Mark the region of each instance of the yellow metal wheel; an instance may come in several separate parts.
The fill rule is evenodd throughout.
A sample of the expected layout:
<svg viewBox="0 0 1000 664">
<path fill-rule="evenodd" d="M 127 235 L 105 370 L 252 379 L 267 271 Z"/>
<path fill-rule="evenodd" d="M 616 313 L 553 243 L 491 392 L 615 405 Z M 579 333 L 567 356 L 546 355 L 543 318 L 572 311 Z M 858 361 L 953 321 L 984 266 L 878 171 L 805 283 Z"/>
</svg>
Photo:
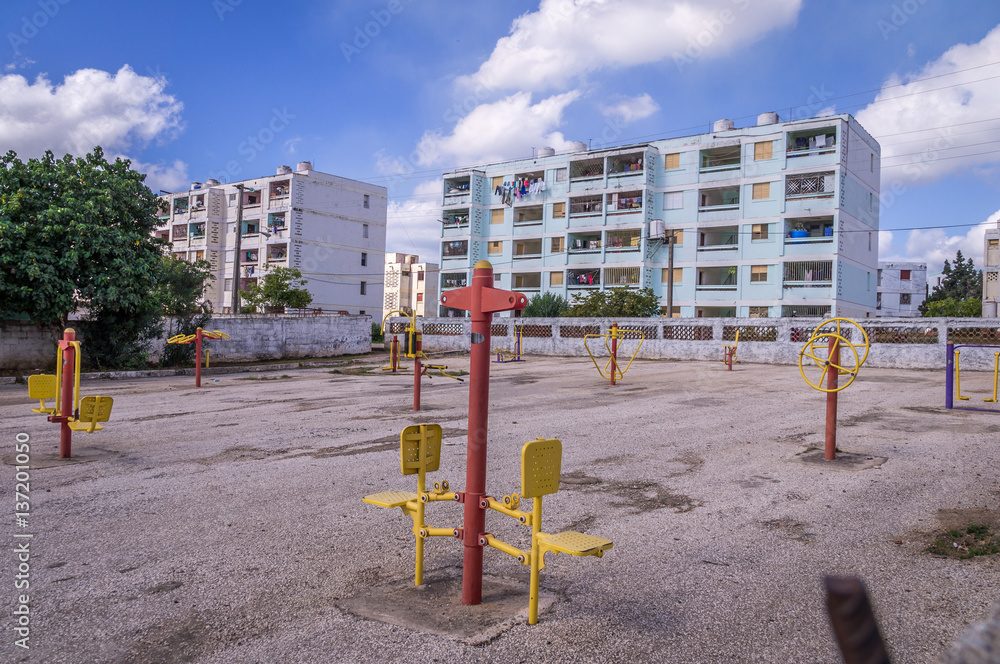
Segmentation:
<svg viewBox="0 0 1000 664">
<path fill-rule="evenodd" d="M 868 356 L 870 346 L 870 342 L 867 334 L 863 328 L 856 322 L 847 318 L 838 317 L 826 320 L 819 325 L 813 333 L 813 337 L 830 332 L 845 338 L 845 342 L 859 350 L 863 344 L 863 352 L 860 357 L 859 369 L 864 364 Z M 852 327 L 857 329 L 861 336 L 863 343 L 859 343 L 847 341 L 843 330 L 850 330 Z M 829 326 L 833 326 L 832 330 L 826 330 Z"/>
<path fill-rule="evenodd" d="M 801 350 L 799 356 L 799 365 L 800 373 L 805 381 L 814 389 L 824 392 L 838 392 L 849 386 L 856 377 L 863 361 L 859 358 L 857 347 L 839 334 L 829 332 L 814 334 Z M 836 389 L 828 389 L 824 384 L 831 370 L 837 371 L 839 375 L 848 375 L 851 377 L 845 382 L 839 383 Z M 830 361 L 830 340 L 835 340 L 840 347 L 840 360 L 836 364 Z M 821 370 L 818 377 L 814 382 L 807 374 L 807 366 L 811 373 L 815 373 L 815 369 Z M 844 349 L 850 350 L 850 354 L 845 358 Z"/>
</svg>

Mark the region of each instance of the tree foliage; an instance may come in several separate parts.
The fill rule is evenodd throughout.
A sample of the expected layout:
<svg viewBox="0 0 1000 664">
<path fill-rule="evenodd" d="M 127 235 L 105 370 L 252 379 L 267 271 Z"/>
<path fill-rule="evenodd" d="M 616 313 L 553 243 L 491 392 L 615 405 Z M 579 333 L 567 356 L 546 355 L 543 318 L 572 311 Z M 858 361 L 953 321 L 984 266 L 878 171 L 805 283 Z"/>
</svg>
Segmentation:
<svg viewBox="0 0 1000 664">
<path fill-rule="evenodd" d="M 565 315 L 569 308 L 569 304 L 566 299 L 552 292 L 547 292 L 540 295 L 536 295 L 532 297 L 527 305 L 522 311 L 521 315 L 524 317 L 559 317 Z"/>
<path fill-rule="evenodd" d="M 919 307 L 923 316 L 956 316 L 977 317 L 981 316 L 982 296 L 982 272 L 976 269 L 972 258 L 965 259 L 959 249 L 953 265 L 945 259 L 942 280 Z M 946 312 L 964 312 L 962 313 L 944 313 Z"/>
<path fill-rule="evenodd" d="M 623 287 L 601 291 L 597 290 L 584 295 L 576 294 L 567 315 L 575 317 L 617 317 L 630 318 L 653 317 L 660 315 L 660 302 L 654 291 L 649 288 L 634 290 Z"/>
<path fill-rule="evenodd" d="M 244 310 L 262 312 L 269 308 L 306 308 L 312 301 L 312 296 L 306 289 L 296 287 L 305 285 L 307 281 L 303 279 L 300 271 L 296 268 L 276 267 L 269 272 L 249 290 L 241 290 L 240 295 L 244 303 Z"/>
<path fill-rule="evenodd" d="M 167 337 L 179 334 L 194 334 L 198 327 L 204 328 L 211 319 L 212 310 L 203 300 L 205 290 L 212 277 L 210 263 L 203 260 L 192 262 L 164 257 L 160 264 L 160 278 L 152 297 L 164 315 L 171 317 L 170 327 L 167 331 Z M 193 363 L 195 348 L 194 344 L 165 344 L 160 363 L 168 366 L 187 365 Z"/>
<path fill-rule="evenodd" d="M 85 157 L 56 159 L 51 152 L 23 163 L 12 150 L 0 160 L 0 314 L 24 314 L 35 324 L 65 324 L 70 313 L 83 306 L 89 311 L 89 319 L 122 322 L 148 308 L 148 294 L 156 285 L 161 243 L 152 237 L 158 205 L 157 197 L 142 183 L 145 176 L 131 169 L 128 159 L 108 163 L 99 147 Z"/>
</svg>

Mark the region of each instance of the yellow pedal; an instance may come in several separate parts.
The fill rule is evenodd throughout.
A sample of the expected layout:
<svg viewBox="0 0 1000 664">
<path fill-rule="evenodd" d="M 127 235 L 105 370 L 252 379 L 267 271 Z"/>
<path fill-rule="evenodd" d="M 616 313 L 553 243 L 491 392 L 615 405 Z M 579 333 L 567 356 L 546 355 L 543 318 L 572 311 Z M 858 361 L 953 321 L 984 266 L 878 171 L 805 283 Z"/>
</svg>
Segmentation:
<svg viewBox="0 0 1000 664">
<path fill-rule="evenodd" d="M 604 551 L 613 548 L 613 542 L 603 538 L 573 531 L 565 531 L 552 535 L 547 535 L 539 538 L 538 542 L 541 549 L 578 556 L 594 556 L 601 557 Z"/>
<path fill-rule="evenodd" d="M 68 426 L 74 431 L 80 431 L 89 433 L 103 430 L 103 426 L 99 424 L 81 421 L 82 420 L 75 420 L 68 423 Z"/>
<path fill-rule="evenodd" d="M 364 496 L 363 502 L 387 508 L 401 507 L 410 501 L 416 501 L 418 497 L 417 494 L 405 491 L 397 490 L 392 490 Z"/>
</svg>

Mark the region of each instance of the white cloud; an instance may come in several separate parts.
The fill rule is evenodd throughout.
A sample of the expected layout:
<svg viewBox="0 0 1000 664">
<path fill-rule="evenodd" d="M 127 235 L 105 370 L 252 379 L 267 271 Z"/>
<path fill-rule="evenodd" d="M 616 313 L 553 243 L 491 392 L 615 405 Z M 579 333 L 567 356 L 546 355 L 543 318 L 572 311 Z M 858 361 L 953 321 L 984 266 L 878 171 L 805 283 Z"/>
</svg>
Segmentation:
<svg viewBox="0 0 1000 664">
<path fill-rule="evenodd" d="M 930 273 L 939 272 L 943 267 L 944 260 L 954 261 L 957 251 L 961 251 L 965 258 L 972 258 L 977 268 L 983 268 L 984 234 L 988 228 L 996 228 L 1000 217 L 1000 209 L 985 221 L 973 227 L 966 234 L 948 235 L 944 229 L 937 228 L 910 231 L 901 252 L 897 251 L 894 234 L 888 231 L 879 231 L 879 260 L 901 262 L 905 261 L 926 263 Z"/>
<path fill-rule="evenodd" d="M 166 165 L 160 164 L 146 164 L 132 159 L 131 168 L 146 175 L 145 184 L 154 192 L 161 190 L 174 192 L 187 189 L 191 181 L 189 177 L 187 164 L 180 160 L 176 160 L 171 164 Z"/>
<path fill-rule="evenodd" d="M 618 119 L 621 123 L 626 124 L 649 117 L 659 110 L 660 107 L 647 92 L 635 97 L 624 99 L 611 106 L 601 105 L 602 114 L 608 117 Z"/>
<path fill-rule="evenodd" d="M 550 146 L 558 151 L 570 149 L 570 143 L 556 128 L 561 124 L 564 109 L 580 96 L 577 90 L 543 99 L 532 106 L 530 92 L 520 92 L 492 103 L 481 104 L 458 122 L 450 135 L 431 131 L 425 132 L 418 144 L 414 160 L 417 166 L 447 165 L 453 167 L 472 165 L 530 155 L 532 147 Z M 387 159 L 381 166 L 391 168 L 400 164 Z"/>
<path fill-rule="evenodd" d="M 900 193 L 900 187 L 933 181 L 953 172 L 973 167 L 981 169 L 1000 162 L 1000 154 L 989 142 L 1000 140 L 1000 123 L 996 119 L 996 110 L 1000 105 L 1000 85 L 994 77 L 1000 74 L 1000 66 L 985 66 L 1000 62 L 1000 26 L 997 26 L 978 43 L 955 45 L 936 60 L 925 65 L 920 71 L 901 77 L 894 75 L 887 80 L 874 102 L 856 114 L 857 119 L 882 145 L 882 189 Z"/>
<path fill-rule="evenodd" d="M 443 181 L 438 179 L 418 183 L 409 199 L 403 202 L 389 201 L 387 213 L 387 253 L 417 253 L 423 261 L 438 263 L 441 229 L 441 199 L 443 188 Z"/>
<path fill-rule="evenodd" d="M 165 79 L 138 75 L 129 66 L 124 66 L 115 74 L 93 69 L 81 69 L 67 76 L 61 84 L 55 85 L 42 74 L 31 84 L 22 76 L 14 74 L 0 76 L 0 144 L 16 151 L 23 158 L 40 156 L 46 150 L 51 150 L 61 157 L 64 152 L 82 156 L 99 144 L 110 154 L 144 146 L 155 139 L 171 138 L 182 128 L 180 115 L 184 105 L 165 92 Z"/>
<path fill-rule="evenodd" d="M 529 90 L 566 89 L 578 77 L 593 71 L 646 64 L 672 58 L 681 69 L 703 56 L 720 56 L 757 41 L 773 29 L 794 23 L 798 15 L 802 0 L 710 0 L 585 0 L 541 0 L 538 11 L 525 14 L 514 20 L 509 35 L 498 41 L 490 57 L 474 75 L 460 79 L 464 84 L 491 89 L 514 89 Z"/>
</svg>

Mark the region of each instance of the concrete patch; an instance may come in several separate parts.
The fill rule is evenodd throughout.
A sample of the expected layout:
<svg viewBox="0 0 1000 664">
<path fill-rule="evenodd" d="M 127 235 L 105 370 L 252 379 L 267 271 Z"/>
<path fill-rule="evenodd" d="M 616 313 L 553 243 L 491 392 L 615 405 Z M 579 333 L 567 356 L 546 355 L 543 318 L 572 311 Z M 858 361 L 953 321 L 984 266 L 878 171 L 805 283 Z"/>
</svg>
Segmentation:
<svg viewBox="0 0 1000 664">
<path fill-rule="evenodd" d="M 453 567 L 425 572 L 424 586 L 414 587 L 412 577 L 369 589 L 363 594 L 340 602 L 338 607 L 357 616 L 429 634 L 440 636 L 471 645 L 484 645 L 492 641 L 516 624 L 528 621 L 529 585 L 512 580 L 485 575 L 483 579 L 482 604 L 475 606 L 464 606 L 461 602 L 461 569 Z M 541 590 L 539 600 L 539 614 L 544 613 L 555 600 L 555 595 Z"/>
<path fill-rule="evenodd" d="M 56 441 L 54 450 L 37 452 L 33 446 L 30 465 L 32 471 L 46 468 L 80 464 L 100 460 L 112 460 L 122 457 L 121 453 L 104 449 L 73 446 L 71 450 L 72 456 L 68 459 L 60 459 L 58 449 L 58 444 Z M 3 456 L 3 464 L 11 466 L 15 466 L 15 454 Z"/>
<path fill-rule="evenodd" d="M 879 468 L 888 461 L 888 457 L 871 456 L 856 453 L 837 451 L 835 460 L 826 461 L 824 450 L 817 448 L 809 448 L 795 456 L 795 460 L 808 464 L 822 465 L 826 468 L 838 470 L 857 471 Z"/>
</svg>

